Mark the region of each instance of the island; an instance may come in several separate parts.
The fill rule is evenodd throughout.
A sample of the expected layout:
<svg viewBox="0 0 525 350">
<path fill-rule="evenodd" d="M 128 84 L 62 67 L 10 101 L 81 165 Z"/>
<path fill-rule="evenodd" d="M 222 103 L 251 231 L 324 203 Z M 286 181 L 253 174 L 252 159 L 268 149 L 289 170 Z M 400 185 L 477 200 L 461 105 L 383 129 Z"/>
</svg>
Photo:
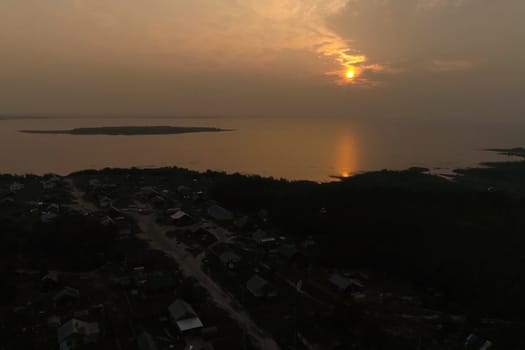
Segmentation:
<svg viewBox="0 0 525 350">
<path fill-rule="evenodd" d="M 493 152 L 497 153 L 501 155 L 518 157 L 523 158 L 525 158 L 525 148 L 519 147 L 515 148 L 510 148 L 504 149 L 498 148 L 492 149 L 488 149 L 485 151 Z"/>
<path fill-rule="evenodd" d="M 57 134 L 80 135 L 99 135 L 122 136 L 167 135 L 188 133 L 211 132 L 217 132 L 234 131 L 230 129 L 224 129 L 209 127 L 194 127 L 172 126 L 113 126 L 111 127 L 102 127 L 78 128 L 67 130 L 22 130 L 19 132 L 38 134 Z"/>
</svg>

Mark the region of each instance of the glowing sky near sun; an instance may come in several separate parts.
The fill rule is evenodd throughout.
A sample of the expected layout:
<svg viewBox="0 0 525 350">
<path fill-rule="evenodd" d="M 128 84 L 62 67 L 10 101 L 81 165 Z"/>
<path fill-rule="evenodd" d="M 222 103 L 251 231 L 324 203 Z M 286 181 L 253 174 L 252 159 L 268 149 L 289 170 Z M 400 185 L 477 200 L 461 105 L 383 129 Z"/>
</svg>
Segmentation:
<svg viewBox="0 0 525 350">
<path fill-rule="evenodd" d="M 0 5 L 0 114 L 40 113 L 119 114 L 306 115 L 347 115 L 357 113 L 364 116 L 395 114 L 415 117 L 431 109 L 434 115 L 463 116 L 482 115 L 488 117 L 496 114 L 517 117 L 525 108 L 521 93 L 525 87 L 522 58 L 525 54 L 523 17 L 525 2 L 521 0 L 287 0 L 55 0 L 1 0 Z"/>
</svg>

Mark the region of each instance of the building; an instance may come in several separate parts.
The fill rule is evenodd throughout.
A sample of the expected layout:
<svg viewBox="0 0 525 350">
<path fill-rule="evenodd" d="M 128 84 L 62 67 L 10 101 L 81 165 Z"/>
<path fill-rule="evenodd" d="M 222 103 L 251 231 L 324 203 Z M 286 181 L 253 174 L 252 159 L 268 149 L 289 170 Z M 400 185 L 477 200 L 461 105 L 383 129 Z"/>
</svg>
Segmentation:
<svg viewBox="0 0 525 350">
<path fill-rule="evenodd" d="M 215 220 L 218 221 L 224 222 L 233 220 L 234 216 L 231 212 L 224 208 L 218 205 L 214 204 L 208 208 L 208 215 Z"/>
<path fill-rule="evenodd" d="M 191 225 L 193 222 L 192 218 L 188 214 L 183 211 L 179 209 L 177 209 L 170 217 L 174 224 L 178 226 L 184 226 Z"/>
<path fill-rule="evenodd" d="M 493 344 L 492 342 L 474 334 L 470 334 L 466 339 L 464 346 L 466 350 L 488 350 L 492 348 Z"/>
<path fill-rule="evenodd" d="M 291 244 L 285 244 L 287 245 L 283 245 L 278 248 L 277 249 L 277 253 L 283 258 L 290 261 L 295 259 L 298 256 L 299 252 L 296 246 Z"/>
<path fill-rule="evenodd" d="M 236 253 L 229 249 L 228 249 L 219 255 L 219 258 L 222 264 L 226 267 L 230 269 L 235 269 L 235 267 L 241 260 L 241 259 Z"/>
<path fill-rule="evenodd" d="M 257 231 L 252 234 L 252 239 L 257 243 L 263 245 L 270 245 L 276 242 L 277 241 L 275 237 L 270 236 L 264 231 L 260 229 L 257 230 Z"/>
<path fill-rule="evenodd" d="M 177 188 L 177 193 L 178 193 L 184 197 L 186 197 L 190 196 L 192 191 L 190 187 L 183 185 L 179 185 Z"/>
<path fill-rule="evenodd" d="M 42 223 L 50 223 L 54 222 L 57 218 L 58 216 L 56 213 L 52 212 L 42 212 L 40 219 Z"/>
<path fill-rule="evenodd" d="M 80 298 L 80 294 L 79 290 L 76 289 L 71 287 L 66 286 L 60 291 L 55 295 L 53 299 L 55 303 L 65 302 L 70 301 L 74 301 Z"/>
<path fill-rule="evenodd" d="M 57 329 L 61 324 L 61 320 L 59 316 L 57 315 L 52 315 L 47 318 L 47 323 L 48 327 Z"/>
<path fill-rule="evenodd" d="M 111 208 L 112 204 L 112 199 L 106 196 L 103 196 L 99 201 L 99 207 L 103 209 L 107 209 Z"/>
<path fill-rule="evenodd" d="M 258 298 L 265 297 L 273 297 L 277 296 L 277 293 L 273 286 L 263 278 L 256 274 L 246 282 L 246 287 L 253 296 Z"/>
<path fill-rule="evenodd" d="M 348 278 L 338 273 L 334 273 L 330 276 L 329 281 L 330 283 L 341 292 L 345 292 L 349 291 L 354 292 L 358 292 L 363 290 L 364 286 L 362 282 L 354 278 Z"/>
<path fill-rule="evenodd" d="M 99 222 L 101 225 L 106 227 L 111 226 L 115 224 L 114 220 L 109 216 L 106 216 L 102 218 L 101 219 Z"/>
<path fill-rule="evenodd" d="M 49 271 L 46 275 L 41 278 L 41 283 L 44 288 L 52 288 L 57 286 L 59 282 L 59 275 L 57 271 Z"/>
<path fill-rule="evenodd" d="M 153 338 L 150 333 L 143 331 L 137 338 L 137 346 L 139 350 L 157 350 L 157 346 L 153 339 Z"/>
<path fill-rule="evenodd" d="M 176 301 L 171 304 L 168 308 L 170 318 L 174 324 L 181 333 L 185 333 L 202 328 L 203 324 L 197 314 L 192 307 L 188 303 L 181 299 L 177 299 Z"/>
<path fill-rule="evenodd" d="M 76 319 L 72 319 L 67 322 L 58 329 L 58 339 L 60 350 L 79 349 L 89 344 L 93 344 L 97 342 L 100 334 L 100 328 L 98 323 L 94 322 L 86 322 Z"/>
<path fill-rule="evenodd" d="M 16 182 L 15 182 L 10 185 L 9 190 L 14 193 L 19 191 L 23 189 L 24 189 L 24 185 L 20 183 Z"/>
</svg>

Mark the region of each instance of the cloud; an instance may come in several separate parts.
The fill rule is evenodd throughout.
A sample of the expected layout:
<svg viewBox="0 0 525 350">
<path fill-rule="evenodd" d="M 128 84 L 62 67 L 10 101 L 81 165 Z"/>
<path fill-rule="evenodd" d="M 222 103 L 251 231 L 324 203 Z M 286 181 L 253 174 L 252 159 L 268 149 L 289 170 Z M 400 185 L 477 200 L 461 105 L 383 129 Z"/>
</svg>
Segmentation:
<svg viewBox="0 0 525 350">
<path fill-rule="evenodd" d="M 331 28 L 342 37 L 352 39 L 353 48 L 364 52 L 372 63 L 396 66 L 408 62 L 415 62 L 415 67 L 432 65 L 434 61 L 446 62 L 478 62 L 488 64 L 516 58 L 525 51 L 520 43 L 525 32 L 521 23 L 522 14 L 525 13 L 525 2 L 520 0 L 504 0 L 500 1 L 486 0 L 350 0 L 346 8 L 333 18 Z"/>
<path fill-rule="evenodd" d="M 431 70 L 438 72 L 448 72 L 465 71 L 473 69 L 476 66 L 473 62 L 465 60 L 434 60 L 431 66 Z"/>
<path fill-rule="evenodd" d="M 123 61 L 153 66 L 187 70 L 226 69 L 233 67 L 263 71 L 282 58 L 278 57 L 291 51 L 302 51 L 311 55 L 307 60 L 318 64 L 305 63 L 312 69 L 302 74 L 320 77 L 328 71 L 344 71 L 345 67 L 365 62 L 367 57 L 349 47 L 349 41 L 343 38 L 326 25 L 327 19 L 341 12 L 346 6 L 349 0 L 224 0 L 220 1 L 204 0 L 180 1 L 153 0 L 147 2 L 139 0 L 114 0 L 109 2 L 101 0 L 55 0 L 52 4 L 34 0 L 26 0 L 23 5 L 14 0 L 5 0 L 3 6 L 9 15 L 3 25 L 17 49 L 47 55 L 54 55 L 82 61 L 116 62 Z M 46 47 L 36 44 L 36 40 L 45 43 Z"/>
<path fill-rule="evenodd" d="M 379 115 L 394 110 L 414 115 L 429 109 L 445 112 L 450 106 L 449 99 L 456 101 L 454 112 L 466 114 L 475 111 L 485 114 L 498 109 L 506 109 L 514 113 L 522 108 L 522 100 L 525 47 L 522 43 L 525 31 L 522 21 L 525 5 L 523 0 L 171 0 L 1 0 L 0 5 L 0 105 L 6 111 L 33 109 L 39 111 L 70 110 L 93 111 L 150 111 L 166 113 L 173 111 L 192 114 L 300 114 L 323 113 L 341 115 L 356 113 Z M 348 66 L 356 72 L 357 77 L 350 86 L 342 79 Z"/>
</svg>

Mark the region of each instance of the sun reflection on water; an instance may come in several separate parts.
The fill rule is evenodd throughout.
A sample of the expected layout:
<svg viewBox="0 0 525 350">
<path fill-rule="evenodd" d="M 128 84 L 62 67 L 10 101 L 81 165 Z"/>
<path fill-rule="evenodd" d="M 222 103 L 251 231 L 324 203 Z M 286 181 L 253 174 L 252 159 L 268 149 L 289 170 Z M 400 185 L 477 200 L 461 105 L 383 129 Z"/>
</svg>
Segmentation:
<svg viewBox="0 0 525 350">
<path fill-rule="evenodd" d="M 349 177 L 356 173 L 357 169 L 357 151 L 355 138 L 349 133 L 347 132 L 339 136 L 337 140 L 336 150 L 335 169 L 337 170 L 338 176 L 345 177 Z"/>
</svg>

